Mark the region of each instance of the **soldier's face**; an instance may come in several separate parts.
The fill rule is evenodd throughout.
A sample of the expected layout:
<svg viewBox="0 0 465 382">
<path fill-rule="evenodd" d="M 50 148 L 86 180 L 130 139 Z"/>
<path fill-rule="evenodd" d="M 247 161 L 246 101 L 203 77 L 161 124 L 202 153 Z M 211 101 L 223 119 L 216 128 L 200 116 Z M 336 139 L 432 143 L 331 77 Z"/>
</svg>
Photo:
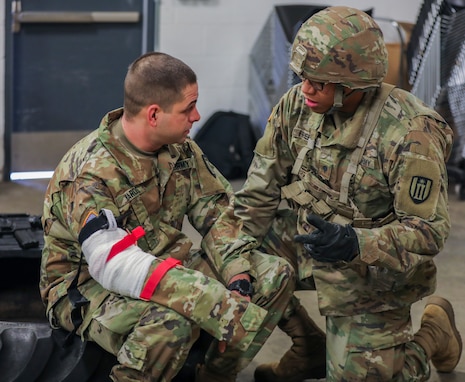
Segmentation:
<svg viewBox="0 0 465 382">
<path fill-rule="evenodd" d="M 164 144 L 183 143 L 191 130 L 193 123 L 200 120 L 200 115 L 197 109 L 196 105 L 198 97 L 198 84 L 193 84 L 186 87 L 183 92 L 183 100 L 173 105 L 170 111 L 162 110 L 159 116 L 160 120 L 159 121 L 158 137 Z"/>
<path fill-rule="evenodd" d="M 307 80 L 302 82 L 302 93 L 305 98 L 305 104 L 310 107 L 312 111 L 318 113 L 323 114 L 329 111 L 333 105 L 334 101 L 334 97 L 336 85 L 331 83 L 324 84 L 323 88 L 314 86 L 310 81 Z"/>
</svg>

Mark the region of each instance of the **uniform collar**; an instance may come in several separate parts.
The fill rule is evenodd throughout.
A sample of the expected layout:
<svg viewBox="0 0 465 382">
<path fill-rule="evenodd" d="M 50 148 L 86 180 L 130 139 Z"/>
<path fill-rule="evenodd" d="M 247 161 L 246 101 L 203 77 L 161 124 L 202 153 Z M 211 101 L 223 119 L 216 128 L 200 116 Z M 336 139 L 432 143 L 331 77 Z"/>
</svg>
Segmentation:
<svg viewBox="0 0 465 382">
<path fill-rule="evenodd" d="M 369 91 L 365 96 L 353 115 L 349 115 L 337 111 L 332 115 L 326 115 L 324 121 L 322 133 L 326 137 L 325 142 L 321 142 L 325 146 L 336 145 L 340 145 L 349 149 L 354 149 L 357 145 L 360 139 L 363 129 L 363 127 L 366 122 L 367 118 L 374 95 L 374 91 Z"/>
<path fill-rule="evenodd" d="M 175 145 L 167 145 L 162 147 L 155 153 L 150 153 L 144 152 L 138 149 L 128 141 L 124 134 L 121 123 L 121 119 L 123 112 L 123 108 L 112 111 L 105 116 L 99 129 L 99 137 L 106 148 L 132 183 L 136 185 L 147 181 L 156 176 L 160 176 L 165 182 L 169 178 L 176 162 L 180 156 L 180 152 Z"/>
</svg>

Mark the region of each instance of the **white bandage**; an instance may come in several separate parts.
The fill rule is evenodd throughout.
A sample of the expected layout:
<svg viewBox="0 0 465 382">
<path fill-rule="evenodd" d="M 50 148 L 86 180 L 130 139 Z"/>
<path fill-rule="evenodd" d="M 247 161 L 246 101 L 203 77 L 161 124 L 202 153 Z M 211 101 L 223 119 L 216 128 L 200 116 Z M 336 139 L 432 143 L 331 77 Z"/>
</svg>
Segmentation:
<svg viewBox="0 0 465 382">
<path fill-rule="evenodd" d="M 144 252 L 136 245 L 131 245 L 113 257 L 107 263 L 107 257 L 114 244 L 118 242 L 128 235 L 126 231 L 111 224 L 109 224 L 111 228 L 100 230 L 94 233 L 82 243 L 82 251 L 89 266 L 89 272 L 93 278 L 101 284 L 104 288 L 122 295 L 134 298 L 139 298 L 146 277 L 152 262 L 155 258 L 154 256 Z"/>
</svg>

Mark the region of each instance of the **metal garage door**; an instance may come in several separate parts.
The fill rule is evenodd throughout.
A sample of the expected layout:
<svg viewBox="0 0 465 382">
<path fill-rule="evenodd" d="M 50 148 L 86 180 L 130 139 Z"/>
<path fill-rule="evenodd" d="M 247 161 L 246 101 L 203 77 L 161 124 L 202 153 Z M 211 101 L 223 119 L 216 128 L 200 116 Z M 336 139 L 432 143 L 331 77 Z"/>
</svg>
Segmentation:
<svg viewBox="0 0 465 382">
<path fill-rule="evenodd" d="M 123 94 L 122 90 L 123 80 L 129 63 L 143 52 L 154 50 L 156 9 L 156 1 L 130 0 L 29 0 L 15 1 L 7 0 L 6 5 L 6 127 L 6 178 L 12 172 L 53 170 L 67 149 L 88 132 L 96 128 L 101 118 L 107 111 L 122 105 Z"/>
</svg>

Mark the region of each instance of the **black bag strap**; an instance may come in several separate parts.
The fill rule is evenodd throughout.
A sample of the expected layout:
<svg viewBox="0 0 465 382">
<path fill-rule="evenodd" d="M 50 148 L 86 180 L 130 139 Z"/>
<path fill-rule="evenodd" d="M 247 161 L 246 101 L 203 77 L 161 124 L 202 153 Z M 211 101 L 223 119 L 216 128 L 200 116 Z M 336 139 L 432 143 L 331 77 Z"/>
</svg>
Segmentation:
<svg viewBox="0 0 465 382">
<path fill-rule="evenodd" d="M 72 305 L 71 316 L 71 320 L 73 325 L 73 329 L 66 337 L 63 346 L 67 346 L 73 341 L 71 341 L 77 330 L 83 324 L 82 307 L 86 306 L 89 302 L 81 293 L 78 288 L 79 277 L 81 272 L 83 258 L 83 254 L 81 250 L 78 268 L 75 276 L 68 288 L 68 297 Z M 86 223 L 79 234 L 78 239 L 81 245 L 86 239 L 99 230 L 108 228 L 109 225 L 107 217 L 103 211 L 101 211 L 98 216 Z M 128 217 L 131 212 L 130 210 L 116 218 L 117 224 L 120 228 L 124 220 Z"/>
</svg>

